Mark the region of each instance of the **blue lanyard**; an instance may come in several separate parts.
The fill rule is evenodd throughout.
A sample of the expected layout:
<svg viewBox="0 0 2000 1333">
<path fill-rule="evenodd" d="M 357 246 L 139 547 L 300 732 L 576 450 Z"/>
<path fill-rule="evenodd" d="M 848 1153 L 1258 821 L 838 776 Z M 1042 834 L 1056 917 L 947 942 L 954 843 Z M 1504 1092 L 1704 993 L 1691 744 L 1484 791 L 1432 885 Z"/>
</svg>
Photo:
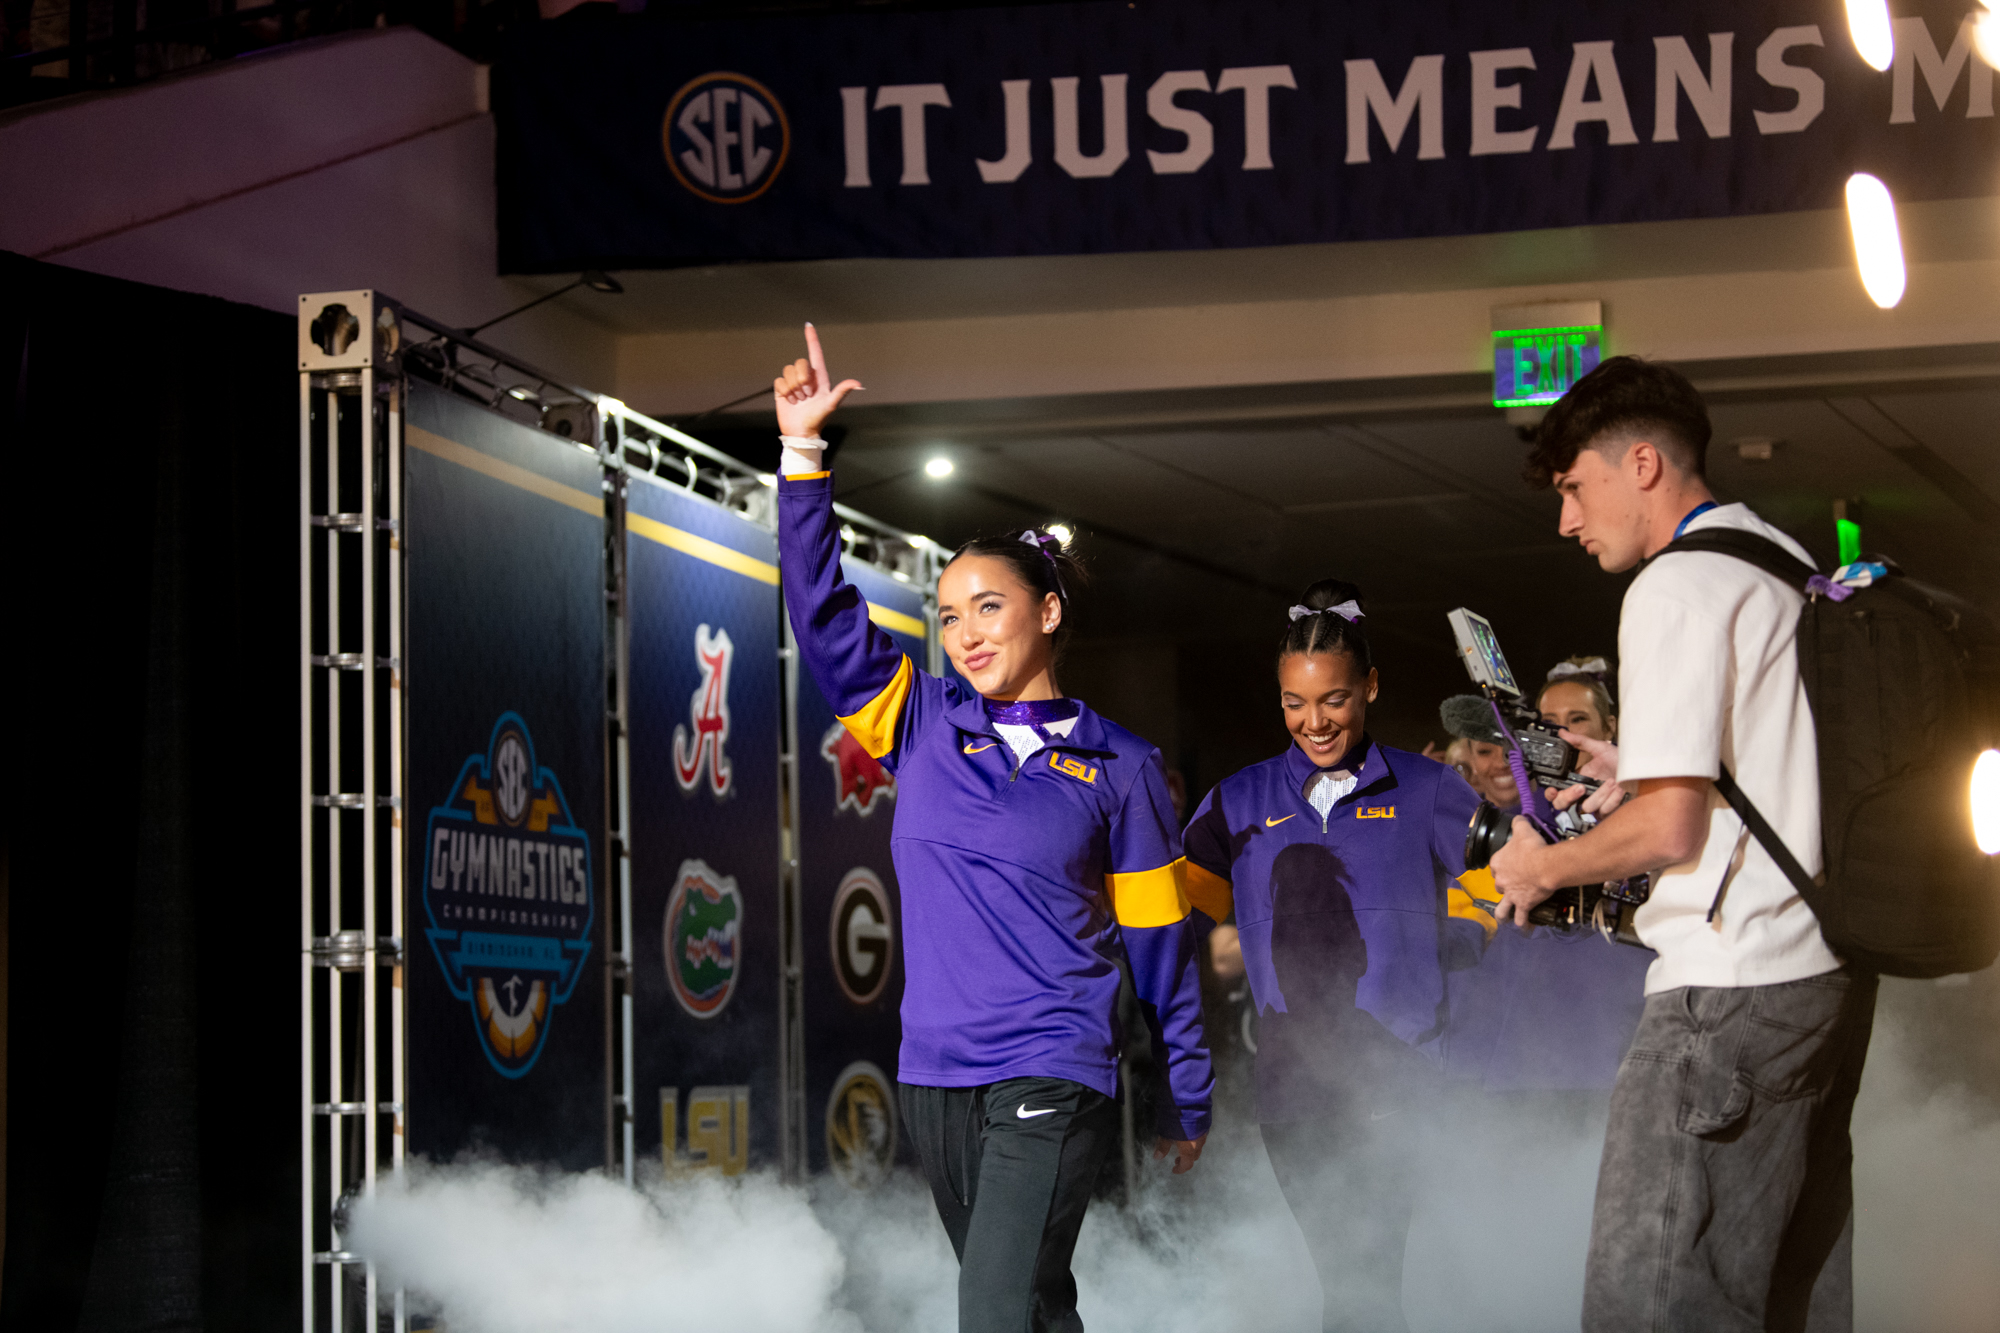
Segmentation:
<svg viewBox="0 0 2000 1333">
<path fill-rule="evenodd" d="M 1718 508 L 1718 502 L 1711 500 L 1698 505 L 1682 518 L 1674 532 L 1674 539 L 1678 540 L 1685 532 L 1691 522 L 1706 512 Z"/>
</svg>

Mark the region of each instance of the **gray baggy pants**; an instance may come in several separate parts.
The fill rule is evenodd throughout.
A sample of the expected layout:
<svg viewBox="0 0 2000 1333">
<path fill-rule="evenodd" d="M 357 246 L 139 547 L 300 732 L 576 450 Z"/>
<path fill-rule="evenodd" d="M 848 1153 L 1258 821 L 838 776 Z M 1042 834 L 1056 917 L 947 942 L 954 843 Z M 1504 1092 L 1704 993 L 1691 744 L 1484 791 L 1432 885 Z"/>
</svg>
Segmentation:
<svg viewBox="0 0 2000 1333">
<path fill-rule="evenodd" d="M 1849 1123 L 1872 1029 L 1876 979 L 1842 970 L 1794 982 L 1742 988 L 1684 988 L 1648 996 L 1641 1024 L 1617 1076 L 1597 1190 L 1585 1286 L 1583 1328 L 1589 1333 L 1845 1333 L 1852 1328 L 1852 1157 Z"/>
</svg>

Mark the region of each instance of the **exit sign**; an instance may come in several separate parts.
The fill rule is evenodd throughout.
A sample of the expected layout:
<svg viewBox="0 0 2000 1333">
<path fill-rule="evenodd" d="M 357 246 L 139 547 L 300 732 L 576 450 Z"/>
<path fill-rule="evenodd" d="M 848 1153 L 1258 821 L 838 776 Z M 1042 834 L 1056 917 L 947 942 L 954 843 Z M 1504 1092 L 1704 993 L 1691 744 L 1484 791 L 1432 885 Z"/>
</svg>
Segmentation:
<svg viewBox="0 0 2000 1333">
<path fill-rule="evenodd" d="M 1509 329 L 1493 332 L 1494 376 L 1494 405 L 1501 407 L 1552 405 L 1577 381 L 1600 364 L 1603 327 L 1590 326 Z"/>
</svg>

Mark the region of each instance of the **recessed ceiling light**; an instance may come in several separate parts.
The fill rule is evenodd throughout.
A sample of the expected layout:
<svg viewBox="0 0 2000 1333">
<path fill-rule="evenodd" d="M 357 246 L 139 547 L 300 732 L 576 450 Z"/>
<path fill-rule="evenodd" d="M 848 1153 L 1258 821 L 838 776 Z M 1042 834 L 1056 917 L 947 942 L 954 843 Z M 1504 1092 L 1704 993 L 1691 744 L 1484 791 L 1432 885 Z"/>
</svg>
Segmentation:
<svg viewBox="0 0 2000 1333">
<path fill-rule="evenodd" d="M 1065 547 L 1073 541 L 1074 533 L 1070 525 L 1060 522 L 1051 522 L 1046 525 L 1045 530 L 1048 534 L 1055 536 Z"/>
<path fill-rule="evenodd" d="M 952 474 L 954 466 L 950 459 L 942 457 L 934 457 L 925 463 L 924 468 L 926 475 L 934 479 L 941 479 Z"/>
</svg>

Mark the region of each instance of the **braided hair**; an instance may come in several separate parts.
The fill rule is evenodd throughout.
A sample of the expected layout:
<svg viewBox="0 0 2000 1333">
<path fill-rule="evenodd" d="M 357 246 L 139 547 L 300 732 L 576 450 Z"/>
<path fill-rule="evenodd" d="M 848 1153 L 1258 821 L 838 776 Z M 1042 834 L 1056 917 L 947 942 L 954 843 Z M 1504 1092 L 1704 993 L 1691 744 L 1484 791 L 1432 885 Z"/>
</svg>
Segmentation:
<svg viewBox="0 0 2000 1333">
<path fill-rule="evenodd" d="M 1362 626 L 1364 597 L 1357 585 L 1336 579 L 1321 580 L 1308 587 L 1290 611 L 1292 617 L 1276 654 L 1280 665 L 1289 655 L 1340 652 L 1351 654 L 1359 671 L 1364 674 L 1373 668 L 1371 649 Z"/>
<path fill-rule="evenodd" d="M 1064 614 L 1053 636 L 1052 650 L 1058 660 L 1072 632 L 1070 605 L 1072 593 L 1088 584 L 1088 573 L 1080 561 L 1065 548 L 1061 539 L 1041 528 L 977 537 L 959 546 L 946 566 L 970 555 L 1000 560 L 1039 603 L 1047 594 L 1056 594 Z"/>
</svg>

